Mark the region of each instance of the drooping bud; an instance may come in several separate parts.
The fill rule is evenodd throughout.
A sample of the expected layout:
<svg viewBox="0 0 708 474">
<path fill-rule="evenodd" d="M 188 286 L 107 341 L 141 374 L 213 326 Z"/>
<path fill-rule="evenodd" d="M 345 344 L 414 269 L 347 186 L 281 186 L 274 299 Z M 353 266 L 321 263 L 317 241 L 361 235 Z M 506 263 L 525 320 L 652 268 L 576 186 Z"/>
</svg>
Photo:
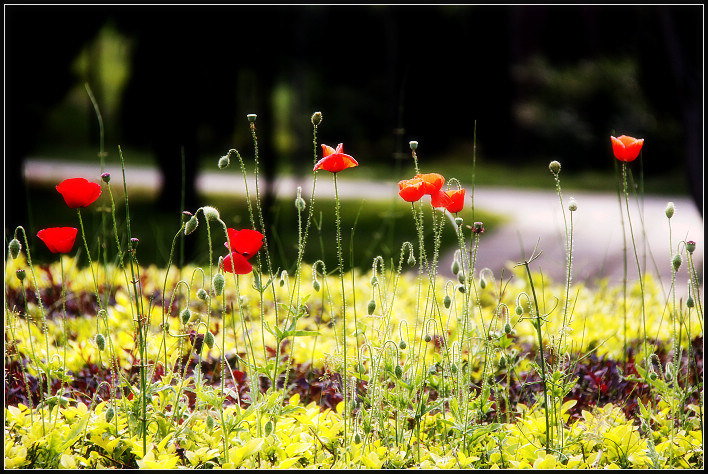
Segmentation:
<svg viewBox="0 0 708 474">
<path fill-rule="evenodd" d="M 374 299 L 371 299 L 368 304 L 367 311 L 368 311 L 368 315 L 372 315 L 374 312 L 376 308 L 376 303 Z"/>
<path fill-rule="evenodd" d="M 354 437 L 354 441 L 356 444 L 360 444 L 361 442 L 361 435 L 358 433 L 356 433 Z"/>
<path fill-rule="evenodd" d="M 318 292 L 320 291 L 321 286 L 318 280 L 314 279 L 316 280 L 313 280 L 312 286 L 315 291 Z"/>
<path fill-rule="evenodd" d="M 458 274 L 460 270 L 460 266 L 459 262 L 457 258 L 454 258 L 453 262 L 451 266 L 451 270 L 453 274 L 457 275 Z"/>
<path fill-rule="evenodd" d="M 230 164 L 230 159 L 228 155 L 223 155 L 218 161 L 218 165 L 219 169 L 223 169 L 227 168 Z"/>
<path fill-rule="evenodd" d="M 311 118 L 311 121 L 314 126 L 318 126 L 321 122 L 323 117 L 321 112 L 317 111 L 316 113 L 315 111 Z"/>
<path fill-rule="evenodd" d="M 214 291 L 217 296 L 219 296 L 222 294 L 225 284 L 225 278 L 223 274 L 219 273 L 214 277 L 213 281 L 213 285 Z"/>
<path fill-rule="evenodd" d="M 214 221 L 220 219 L 220 215 L 217 209 L 213 207 L 209 206 L 203 206 L 202 210 L 206 219 L 212 221 Z"/>
<path fill-rule="evenodd" d="M 444 305 L 446 309 L 449 309 L 451 305 L 451 298 L 449 294 L 446 294 L 443 300 Z"/>
<path fill-rule="evenodd" d="M 487 285 L 486 279 L 484 277 L 480 277 L 480 285 L 481 289 L 485 289 Z"/>
<path fill-rule="evenodd" d="M 457 365 L 454 363 L 453 363 L 450 365 L 450 369 L 453 374 L 456 374 L 457 372 Z"/>
<path fill-rule="evenodd" d="M 106 410 L 105 415 L 105 419 L 107 423 L 110 423 L 113 418 L 115 415 L 115 411 L 113 407 L 111 406 Z"/>
<path fill-rule="evenodd" d="M 677 253 L 673 258 L 672 261 L 672 263 L 674 271 L 678 271 L 679 267 L 681 266 L 682 260 L 681 255 Z"/>
<path fill-rule="evenodd" d="M 466 293 L 466 289 L 464 285 L 458 285 L 457 288 L 460 293 Z"/>
<path fill-rule="evenodd" d="M 181 313 L 180 315 L 180 319 L 183 325 L 185 325 L 190 321 L 191 317 L 191 312 L 189 308 L 185 308 Z"/>
<path fill-rule="evenodd" d="M 196 216 L 192 216 L 185 226 L 185 235 L 188 235 L 192 233 L 198 226 L 198 220 Z"/>
<path fill-rule="evenodd" d="M 411 252 L 407 261 L 408 265 L 410 266 L 414 266 L 416 265 L 416 261 L 415 257 L 412 252 Z"/>
<path fill-rule="evenodd" d="M 464 272 L 459 272 L 457 275 L 459 283 L 464 285 L 465 281 L 466 281 L 465 278 Z"/>
<path fill-rule="evenodd" d="M 561 170 L 561 166 L 560 162 L 554 160 L 550 162 L 549 167 L 550 172 L 557 175 L 560 171 Z"/>
<path fill-rule="evenodd" d="M 516 314 L 519 316 L 521 316 L 523 313 L 523 307 L 521 305 L 517 305 L 515 309 Z"/>
<path fill-rule="evenodd" d="M 399 346 L 400 349 L 405 350 L 407 346 L 407 344 L 404 340 L 400 341 Z"/>
<path fill-rule="evenodd" d="M 10 241 L 9 246 L 9 252 L 13 259 L 15 259 L 18 257 L 22 247 L 21 244 L 18 239 L 14 238 Z"/>
<path fill-rule="evenodd" d="M 424 337 L 424 341 L 427 343 L 431 342 L 432 338 L 430 334 L 426 334 Z"/>
<path fill-rule="evenodd" d="M 510 323 L 511 322 L 506 322 L 504 328 L 504 333 L 508 335 L 512 332 L 512 327 Z"/>
<path fill-rule="evenodd" d="M 666 217 L 670 219 L 674 214 L 675 210 L 675 206 L 673 202 L 668 202 L 665 211 Z"/>
<path fill-rule="evenodd" d="M 207 346 L 209 349 L 213 348 L 214 342 L 215 342 L 213 334 L 209 331 L 208 330 L 205 334 L 204 341 Z"/>
<path fill-rule="evenodd" d="M 208 297 L 207 291 L 202 288 L 200 288 L 197 292 L 197 297 L 202 301 L 207 301 Z"/>
<path fill-rule="evenodd" d="M 96 335 L 95 340 L 96 344 L 100 351 L 103 351 L 105 348 L 105 339 L 103 335 L 99 333 L 99 334 Z"/>
<path fill-rule="evenodd" d="M 373 287 L 377 285 L 378 285 L 378 279 L 376 275 L 372 275 L 372 277 L 370 281 L 371 286 Z"/>
<path fill-rule="evenodd" d="M 396 377 L 400 379 L 402 377 L 403 371 L 402 367 L 400 365 L 396 365 L 395 369 L 394 370 Z"/>
<path fill-rule="evenodd" d="M 208 415 L 206 421 L 206 425 L 208 429 L 210 431 L 214 429 L 215 422 L 214 418 L 210 415 Z"/>
<path fill-rule="evenodd" d="M 503 354 L 501 354 L 498 362 L 498 366 L 501 370 L 502 369 L 506 368 L 507 362 L 506 356 Z"/>
</svg>

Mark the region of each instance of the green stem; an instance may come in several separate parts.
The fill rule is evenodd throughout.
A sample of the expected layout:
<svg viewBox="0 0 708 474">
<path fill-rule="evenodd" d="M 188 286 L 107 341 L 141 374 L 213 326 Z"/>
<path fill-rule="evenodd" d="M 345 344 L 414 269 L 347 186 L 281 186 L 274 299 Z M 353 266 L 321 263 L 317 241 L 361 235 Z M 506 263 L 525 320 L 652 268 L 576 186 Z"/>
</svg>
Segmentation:
<svg viewBox="0 0 708 474">
<path fill-rule="evenodd" d="M 333 177 L 335 192 L 335 200 L 337 243 L 337 248 L 342 297 L 343 338 L 344 344 L 343 348 L 344 352 L 344 367 L 342 376 L 344 409 L 343 408 L 344 426 L 344 446 L 348 446 L 347 439 L 347 424 L 348 402 L 347 379 L 348 368 L 347 353 L 347 331 L 346 308 L 346 301 L 342 249 L 341 226 L 340 203 L 338 192 L 337 179 L 337 173 L 333 173 Z"/>
</svg>

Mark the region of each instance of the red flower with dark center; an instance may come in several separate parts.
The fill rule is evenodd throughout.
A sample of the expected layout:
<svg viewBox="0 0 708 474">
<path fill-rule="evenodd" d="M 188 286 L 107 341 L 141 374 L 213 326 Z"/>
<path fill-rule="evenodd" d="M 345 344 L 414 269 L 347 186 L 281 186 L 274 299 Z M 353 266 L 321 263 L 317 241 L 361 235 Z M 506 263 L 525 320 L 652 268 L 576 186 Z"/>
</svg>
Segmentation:
<svg viewBox="0 0 708 474">
<path fill-rule="evenodd" d="M 464 208 L 465 190 L 463 189 L 452 191 L 446 191 L 450 201 L 446 208 L 450 213 L 458 213 Z"/>
<path fill-rule="evenodd" d="M 443 176 L 437 173 L 428 173 L 426 174 L 418 174 L 414 178 L 418 178 L 422 180 L 424 184 L 424 194 L 428 194 L 432 196 L 434 194 L 441 189 L 445 182 L 445 180 Z"/>
<path fill-rule="evenodd" d="M 336 173 L 345 169 L 358 166 L 358 162 L 351 156 L 343 153 L 343 144 L 341 143 L 337 146 L 336 150 L 329 146 L 324 144 L 321 145 L 323 149 L 323 158 L 317 162 L 313 170 L 323 169 L 331 172 Z"/>
<path fill-rule="evenodd" d="M 43 241 L 51 253 L 68 253 L 73 247 L 78 230 L 78 229 L 71 227 L 55 227 L 51 228 L 43 229 L 37 233 L 37 237 Z"/>
<path fill-rule="evenodd" d="M 231 245 L 230 251 L 239 253 L 246 258 L 249 258 L 257 253 L 263 243 L 264 236 L 260 232 L 250 229 L 237 230 L 232 228 L 227 229 L 228 237 L 228 241 L 224 245 L 228 248 L 229 242 Z"/>
<path fill-rule="evenodd" d="M 403 198 L 406 202 L 415 202 L 421 199 L 421 197 L 425 194 L 424 189 L 424 182 L 419 178 L 414 178 L 407 180 L 403 180 L 399 182 L 399 196 Z"/>
<path fill-rule="evenodd" d="M 73 209 L 81 207 L 87 207 L 95 201 L 101 195 L 101 188 L 99 184 L 90 182 L 83 178 L 70 178 L 65 180 L 56 186 L 57 191 L 62 195 L 68 207 Z"/>
<path fill-rule="evenodd" d="M 247 274 L 251 272 L 253 268 L 248 259 L 255 255 L 262 246 L 264 236 L 259 232 L 254 230 L 248 229 L 239 230 L 227 228 L 228 240 L 224 245 L 232 252 L 223 259 L 223 269 L 227 272 L 239 274 Z M 232 247 L 229 249 L 229 242 Z"/>
<path fill-rule="evenodd" d="M 621 161 L 628 162 L 634 161 L 638 156 L 643 145 L 644 139 L 638 139 L 628 136 L 623 135 L 618 137 L 611 136 L 611 140 L 614 154 L 617 159 Z"/>
</svg>

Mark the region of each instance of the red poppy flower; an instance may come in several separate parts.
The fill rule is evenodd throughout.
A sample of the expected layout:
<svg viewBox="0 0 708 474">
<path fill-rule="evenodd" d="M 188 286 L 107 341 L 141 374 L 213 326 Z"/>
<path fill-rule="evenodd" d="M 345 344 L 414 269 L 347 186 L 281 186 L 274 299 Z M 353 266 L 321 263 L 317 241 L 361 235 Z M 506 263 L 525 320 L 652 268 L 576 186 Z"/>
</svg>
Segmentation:
<svg viewBox="0 0 708 474">
<path fill-rule="evenodd" d="M 230 228 L 227 231 L 229 240 L 224 244 L 228 247 L 229 241 L 231 245 L 230 251 L 239 253 L 247 259 L 256 254 L 263 244 L 264 235 L 257 231 L 249 229 L 238 230 Z"/>
<path fill-rule="evenodd" d="M 415 202 L 421 199 L 421 197 L 425 194 L 424 189 L 424 182 L 419 178 L 414 178 L 407 180 L 403 180 L 399 182 L 399 194 L 405 201 L 410 202 Z"/>
<path fill-rule="evenodd" d="M 464 208 L 465 190 L 463 189 L 452 191 L 446 191 L 447 196 L 448 196 L 450 201 L 446 208 L 450 213 L 458 213 Z"/>
<path fill-rule="evenodd" d="M 451 203 L 449 195 L 444 191 L 440 189 L 435 192 L 431 194 L 431 205 L 435 208 L 447 208 Z"/>
<path fill-rule="evenodd" d="M 333 173 L 341 171 L 347 168 L 358 166 L 358 162 L 351 156 L 343 153 L 343 144 L 340 143 L 337 147 L 336 150 L 329 146 L 322 143 L 323 153 L 323 158 L 317 162 L 313 170 L 324 169 Z"/>
<path fill-rule="evenodd" d="M 101 188 L 99 184 L 90 182 L 83 178 L 69 178 L 56 186 L 57 191 L 62 195 L 68 207 L 73 209 L 81 207 L 87 207 L 95 201 L 101 195 Z"/>
<path fill-rule="evenodd" d="M 428 173 L 426 174 L 419 174 L 414 177 L 421 179 L 424 183 L 424 194 L 432 195 L 436 193 L 441 189 L 445 182 L 444 176 L 436 173 Z"/>
<path fill-rule="evenodd" d="M 248 274 L 253 270 L 252 266 L 248 261 L 249 258 L 256 254 L 262 245 L 264 236 L 260 232 L 249 229 L 237 230 L 231 228 L 227 229 L 228 236 L 228 240 L 224 245 L 232 252 L 223 259 L 223 271 L 239 274 Z M 228 247 L 230 242 L 231 248 Z"/>
<path fill-rule="evenodd" d="M 251 272 L 253 268 L 252 266 L 245 257 L 237 252 L 233 252 L 229 255 L 223 259 L 223 271 L 238 274 L 247 274 Z"/>
<path fill-rule="evenodd" d="M 628 162 L 634 161 L 638 156 L 643 145 L 644 139 L 638 139 L 628 136 L 623 135 L 616 138 L 611 135 L 611 140 L 614 154 L 617 159 L 621 161 Z"/>
<path fill-rule="evenodd" d="M 42 229 L 37 233 L 37 237 L 41 239 L 52 253 L 68 253 L 72 248 L 74 244 L 78 229 L 71 227 L 54 227 L 52 228 Z"/>
</svg>

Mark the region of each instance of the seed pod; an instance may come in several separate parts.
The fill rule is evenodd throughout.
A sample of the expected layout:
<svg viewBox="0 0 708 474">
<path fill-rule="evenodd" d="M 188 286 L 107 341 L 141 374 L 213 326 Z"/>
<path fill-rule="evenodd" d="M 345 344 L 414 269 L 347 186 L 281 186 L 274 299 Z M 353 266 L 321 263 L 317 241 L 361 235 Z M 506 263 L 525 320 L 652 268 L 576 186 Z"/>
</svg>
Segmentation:
<svg viewBox="0 0 708 474">
<path fill-rule="evenodd" d="M 15 238 L 14 238 L 10 241 L 9 246 L 9 252 L 13 259 L 15 259 L 18 257 L 22 247 L 21 248 L 21 243 Z"/>
<path fill-rule="evenodd" d="M 689 295 L 686 301 L 686 306 L 689 308 L 693 308 L 694 306 L 694 302 L 693 298 Z"/>
<path fill-rule="evenodd" d="M 675 210 L 675 207 L 673 202 L 668 202 L 665 211 L 666 217 L 670 219 L 674 214 Z"/>
<path fill-rule="evenodd" d="M 403 370 L 401 366 L 397 364 L 394 370 L 395 376 L 400 379 L 401 378 L 403 374 Z"/>
<path fill-rule="evenodd" d="M 409 144 L 411 150 L 416 150 L 418 146 L 418 142 L 416 141 L 410 141 Z"/>
<path fill-rule="evenodd" d="M 109 183 L 111 178 L 111 174 L 107 172 L 106 172 L 101 175 L 102 180 L 106 183 Z"/>
<path fill-rule="evenodd" d="M 686 250 L 691 254 L 695 251 L 696 245 L 695 241 L 687 241 L 686 244 Z"/>
<path fill-rule="evenodd" d="M 26 273 L 24 269 L 20 269 L 16 271 L 16 277 L 19 279 L 17 280 L 23 281 L 26 275 Z"/>
<path fill-rule="evenodd" d="M 209 349 L 213 348 L 214 342 L 215 342 L 213 334 L 209 331 L 207 331 L 205 335 L 204 341 L 207 346 Z"/>
<path fill-rule="evenodd" d="M 372 315 L 374 312 L 376 308 L 376 303 L 374 299 L 371 299 L 368 304 L 368 306 L 367 310 L 369 315 Z"/>
<path fill-rule="evenodd" d="M 214 291 L 217 296 L 219 296 L 222 294 L 225 284 L 225 278 L 223 274 L 219 273 L 214 277 L 213 281 L 213 285 Z"/>
<path fill-rule="evenodd" d="M 455 220 L 455 224 L 459 227 L 461 226 L 463 222 L 463 218 L 461 217 L 456 217 Z"/>
<path fill-rule="evenodd" d="M 191 317 L 191 312 L 189 308 L 185 308 L 181 313 L 180 315 L 180 319 L 183 325 L 185 325 L 190 321 Z"/>
<path fill-rule="evenodd" d="M 102 351 L 105 349 L 105 339 L 103 335 L 99 333 L 99 334 L 96 335 L 95 339 L 97 346 L 101 352 Z"/>
<path fill-rule="evenodd" d="M 105 413 L 105 419 L 107 423 L 110 423 L 113 418 L 115 415 L 115 411 L 113 407 L 111 406 L 109 406 Z"/>
<path fill-rule="evenodd" d="M 254 123 L 256 121 L 257 115 L 255 114 L 249 114 L 248 113 L 247 118 L 250 123 Z"/>
<path fill-rule="evenodd" d="M 322 113 L 318 111 L 314 113 L 311 118 L 311 121 L 314 126 L 318 126 L 321 123 L 322 119 Z"/>
</svg>

